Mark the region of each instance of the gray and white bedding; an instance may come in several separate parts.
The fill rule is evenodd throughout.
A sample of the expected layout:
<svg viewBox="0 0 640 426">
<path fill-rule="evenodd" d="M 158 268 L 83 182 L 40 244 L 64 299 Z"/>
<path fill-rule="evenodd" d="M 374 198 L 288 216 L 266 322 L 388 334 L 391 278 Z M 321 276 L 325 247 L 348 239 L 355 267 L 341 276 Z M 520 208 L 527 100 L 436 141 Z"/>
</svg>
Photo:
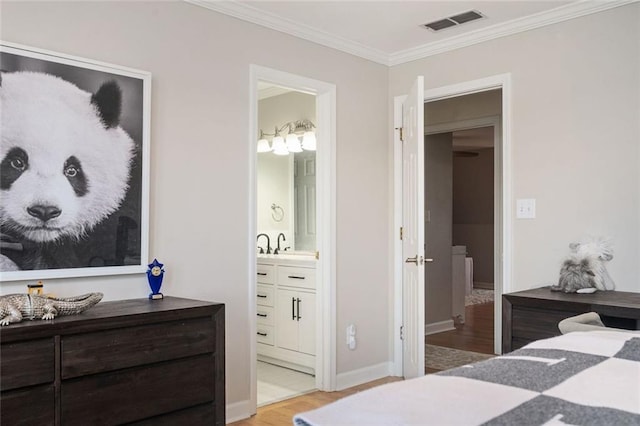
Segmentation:
<svg viewBox="0 0 640 426">
<path fill-rule="evenodd" d="M 315 410 L 299 414 L 294 417 L 294 425 L 301 426 L 375 425 L 570 425 L 640 425 L 640 334 L 611 331 L 589 331 L 572 333 L 531 343 L 521 349 L 495 358 L 420 378 L 387 384 L 355 394 Z"/>
</svg>

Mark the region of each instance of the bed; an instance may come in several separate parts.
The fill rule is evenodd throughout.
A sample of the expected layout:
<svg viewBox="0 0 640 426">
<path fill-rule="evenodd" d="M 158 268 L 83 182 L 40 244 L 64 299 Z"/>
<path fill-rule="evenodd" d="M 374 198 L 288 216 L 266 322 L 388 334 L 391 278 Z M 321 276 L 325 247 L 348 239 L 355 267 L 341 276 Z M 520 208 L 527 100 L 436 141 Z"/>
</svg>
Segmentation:
<svg viewBox="0 0 640 426">
<path fill-rule="evenodd" d="M 371 425 L 593 425 L 640 425 L 640 334 L 595 327 L 595 331 L 578 331 L 534 342 L 516 351 L 481 362 L 414 379 L 386 384 L 345 398 L 323 407 L 296 415 L 293 421 L 298 426 Z"/>
</svg>

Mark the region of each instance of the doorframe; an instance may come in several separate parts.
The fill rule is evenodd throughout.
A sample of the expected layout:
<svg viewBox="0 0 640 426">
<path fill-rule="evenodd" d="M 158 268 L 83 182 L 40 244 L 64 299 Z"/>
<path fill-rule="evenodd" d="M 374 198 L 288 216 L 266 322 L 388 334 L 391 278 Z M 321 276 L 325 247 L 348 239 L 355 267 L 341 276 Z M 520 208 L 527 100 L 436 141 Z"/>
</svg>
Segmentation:
<svg viewBox="0 0 640 426">
<path fill-rule="evenodd" d="M 336 387 L 336 260 L 336 176 L 335 169 L 336 137 L 336 85 L 258 65 L 250 64 L 249 120 L 248 145 L 249 171 L 248 254 L 248 295 L 250 370 L 250 395 L 249 408 L 254 415 L 257 410 L 257 364 L 256 280 L 257 256 L 256 252 L 257 216 L 256 207 L 257 185 L 257 163 L 256 146 L 259 132 L 258 119 L 258 102 L 257 91 L 258 81 L 265 81 L 316 96 L 316 135 L 318 140 L 316 153 L 317 175 L 316 189 L 317 205 L 317 248 L 319 255 L 316 267 L 316 348 L 321 348 L 316 353 L 316 388 L 325 391 L 333 391 Z"/>
<path fill-rule="evenodd" d="M 501 345 L 502 331 L 502 304 L 501 295 L 512 290 L 512 221 L 511 217 L 512 201 L 511 174 L 511 73 L 506 73 L 485 78 L 424 90 L 424 103 L 498 89 L 501 89 L 502 96 L 501 133 L 499 154 L 499 161 L 493 170 L 501 172 L 501 194 L 496 194 L 494 210 L 496 214 L 494 221 L 494 252 L 496 253 L 494 263 L 495 274 L 494 285 L 494 352 L 499 355 L 502 349 Z M 402 145 L 399 138 L 399 132 L 395 131 L 393 138 L 393 167 L 394 208 L 392 220 L 393 230 L 392 234 L 394 287 L 393 340 L 394 361 L 392 367 L 393 375 L 403 376 L 402 355 L 402 342 L 400 338 L 400 328 L 402 323 L 402 244 L 396 232 L 402 225 Z M 394 97 L 394 129 L 402 126 L 402 102 L 406 96 Z M 493 183 L 498 187 L 498 182 Z"/>
</svg>

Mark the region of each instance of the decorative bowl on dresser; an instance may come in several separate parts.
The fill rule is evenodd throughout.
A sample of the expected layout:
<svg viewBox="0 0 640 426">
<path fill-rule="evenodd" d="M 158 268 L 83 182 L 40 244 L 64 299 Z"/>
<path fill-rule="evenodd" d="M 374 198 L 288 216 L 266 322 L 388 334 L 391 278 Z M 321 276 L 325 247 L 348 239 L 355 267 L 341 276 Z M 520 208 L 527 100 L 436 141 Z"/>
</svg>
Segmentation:
<svg viewBox="0 0 640 426">
<path fill-rule="evenodd" d="M 502 351 L 506 353 L 520 348 L 526 344 L 536 340 L 556 336 L 561 334 L 557 324 L 562 320 L 572 316 L 588 312 L 595 312 L 599 314 L 605 326 L 624 329 L 635 330 L 640 330 L 640 293 L 613 291 L 599 291 L 589 294 L 584 294 L 553 292 L 548 287 L 544 287 L 502 295 Z"/>
<path fill-rule="evenodd" d="M 225 362 L 224 305 L 188 299 L 166 297 L 161 300 L 137 299 L 100 303 L 83 314 L 57 318 L 51 321 L 33 320 L 0 328 L 0 418 L 3 425 L 112 425 L 119 424 L 154 425 L 225 425 Z"/>
</svg>

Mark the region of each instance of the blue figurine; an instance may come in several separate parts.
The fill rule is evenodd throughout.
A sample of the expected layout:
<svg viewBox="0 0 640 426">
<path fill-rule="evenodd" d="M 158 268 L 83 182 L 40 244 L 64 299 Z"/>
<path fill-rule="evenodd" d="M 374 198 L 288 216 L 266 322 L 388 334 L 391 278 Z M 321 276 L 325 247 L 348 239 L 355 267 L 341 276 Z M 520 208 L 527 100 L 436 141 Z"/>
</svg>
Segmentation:
<svg viewBox="0 0 640 426">
<path fill-rule="evenodd" d="M 149 269 L 147 271 L 147 275 L 149 284 L 152 291 L 153 292 L 149 295 L 149 299 L 163 299 L 163 294 L 159 292 L 160 288 L 162 284 L 163 278 L 164 273 L 163 264 L 158 262 L 156 258 L 152 263 L 148 264 Z"/>
</svg>

